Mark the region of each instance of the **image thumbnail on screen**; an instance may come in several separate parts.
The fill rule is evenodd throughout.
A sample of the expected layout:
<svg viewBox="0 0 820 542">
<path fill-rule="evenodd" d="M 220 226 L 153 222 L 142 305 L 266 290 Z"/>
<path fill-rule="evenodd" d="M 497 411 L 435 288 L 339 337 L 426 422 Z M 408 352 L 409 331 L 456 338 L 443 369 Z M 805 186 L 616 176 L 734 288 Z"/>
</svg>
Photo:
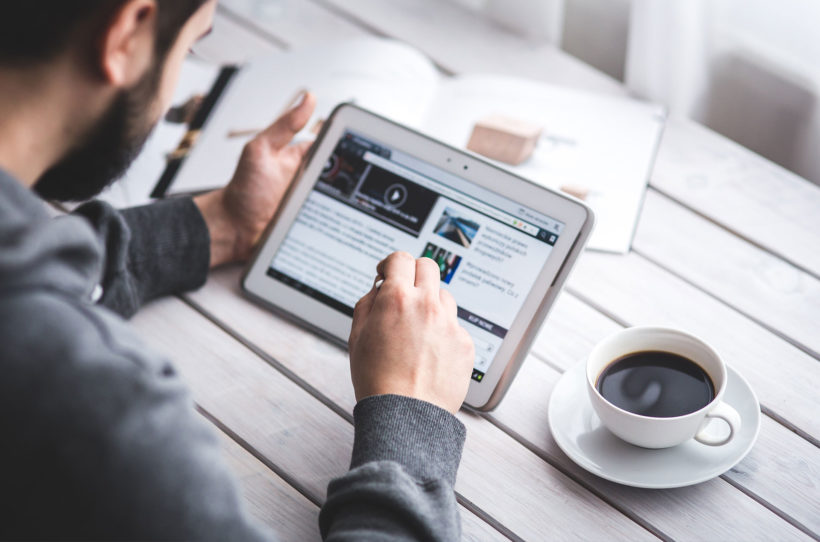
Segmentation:
<svg viewBox="0 0 820 542">
<path fill-rule="evenodd" d="M 453 208 L 447 207 L 438 221 L 434 231 L 438 235 L 463 246 L 469 248 L 479 228 L 479 224 L 463 217 Z"/>
<path fill-rule="evenodd" d="M 442 282 L 449 284 L 461 261 L 461 257 L 432 243 L 427 243 L 421 257 L 426 257 L 434 260 L 439 266 Z"/>
</svg>

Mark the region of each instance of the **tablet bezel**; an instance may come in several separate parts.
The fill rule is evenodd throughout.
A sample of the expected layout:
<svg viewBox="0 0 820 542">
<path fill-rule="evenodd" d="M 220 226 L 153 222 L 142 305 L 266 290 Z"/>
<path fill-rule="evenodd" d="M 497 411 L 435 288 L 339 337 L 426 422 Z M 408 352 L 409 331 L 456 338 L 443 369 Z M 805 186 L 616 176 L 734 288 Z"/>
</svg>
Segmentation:
<svg viewBox="0 0 820 542">
<path fill-rule="evenodd" d="M 328 157 L 332 154 L 340 138 L 348 130 L 409 155 L 417 157 L 437 168 L 465 179 L 505 198 L 563 223 L 564 228 L 482 381 L 471 380 L 465 406 L 484 411 L 493 409 L 502 398 L 524 358 L 572 265 L 581 252 L 592 229 L 593 215 L 589 207 L 575 199 L 533 183 L 495 166 L 474 155 L 451 147 L 351 104 L 342 104 L 336 108 L 326 123 L 272 221 L 242 279 L 242 290 L 250 297 L 346 347 L 352 319 L 308 295 L 268 276 L 266 272 L 306 199 L 313 189 Z M 503 195 L 497 189 L 498 185 L 504 187 Z"/>
</svg>

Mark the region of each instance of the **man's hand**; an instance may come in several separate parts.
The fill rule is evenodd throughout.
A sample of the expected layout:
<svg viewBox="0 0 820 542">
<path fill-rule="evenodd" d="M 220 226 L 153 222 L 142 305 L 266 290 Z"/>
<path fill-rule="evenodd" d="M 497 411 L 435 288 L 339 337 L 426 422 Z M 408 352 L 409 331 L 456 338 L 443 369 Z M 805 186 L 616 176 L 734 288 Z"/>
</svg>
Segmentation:
<svg viewBox="0 0 820 542">
<path fill-rule="evenodd" d="M 312 142 L 306 142 L 290 145 L 293 138 L 308 122 L 315 108 L 315 96 L 306 92 L 297 104 L 246 145 L 232 180 L 225 188 L 200 196 L 194 199 L 206 221 L 211 237 L 211 267 L 230 262 L 248 259 L 265 228 L 278 208 L 283 196 Z"/>
<path fill-rule="evenodd" d="M 352 378 L 357 400 L 374 395 L 397 394 L 424 400 L 454 413 L 459 409 L 467 394 L 475 355 L 473 341 L 467 332 L 458 324 L 456 303 L 451 294 L 440 288 L 440 269 L 434 261 L 428 258 L 415 259 L 407 252 L 395 252 L 379 264 L 377 271 L 384 281 L 380 288 L 375 287 L 356 304 L 349 342 Z"/>
</svg>

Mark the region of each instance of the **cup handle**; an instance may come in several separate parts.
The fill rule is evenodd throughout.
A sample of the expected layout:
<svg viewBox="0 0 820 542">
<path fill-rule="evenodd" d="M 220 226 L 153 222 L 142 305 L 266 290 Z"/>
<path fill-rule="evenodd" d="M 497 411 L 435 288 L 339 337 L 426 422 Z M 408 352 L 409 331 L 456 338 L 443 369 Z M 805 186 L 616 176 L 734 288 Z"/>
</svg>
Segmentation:
<svg viewBox="0 0 820 542">
<path fill-rule="evenodd" d="M 724 402 L 721 402 L 707 414 L 699 432 L 694 437 L 697 441 L 710 446 L 720 446 L 728 443 L 740 431 L 741 425 L 741 418 L 735 409 Z M 724 438 L 717 438 L 706 434 L 705 430 L 711 418 L 718 418 L 724 420 L 727 424 L 730 430 L 729 435 Z"/>
</svg>

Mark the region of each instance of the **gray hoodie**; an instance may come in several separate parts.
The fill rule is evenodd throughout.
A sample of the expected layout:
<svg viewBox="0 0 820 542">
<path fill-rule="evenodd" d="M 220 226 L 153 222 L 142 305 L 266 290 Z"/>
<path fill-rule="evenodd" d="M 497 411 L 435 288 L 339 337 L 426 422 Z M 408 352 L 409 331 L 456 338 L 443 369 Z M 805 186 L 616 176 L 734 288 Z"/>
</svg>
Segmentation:
<svg viewBox="0 0 820 542">
<path fill-rule="evenodd" d="M 192 400 L 170 361 L 146 348 L 124 320 L 152 298 L 198 287 L 206 280 L 209 257 L 209 231 L 191 199 L 169 200 L 119 213 L 99 201 L 84 205 L 72 216 L 50 219 L 42 201 L 0 169 L 0 477 L 0 539 L 157 539 L 268 540 L 276 538 L 252 522 L 243 510 L 237 486 L 221 458 L 219 444 L 211 427 L 195 412 Z M 327 540 L 425 539 L 454 540 L 461 535 L 453 487 L 464 439 L 464 427 L 452 415 L 430 404 L 398 396 L 380 396 L 362 400 L 354 410 L 355 440 L 350 472 L 331 482 L 320 518 L 321 533 Z"/>
</svg>

